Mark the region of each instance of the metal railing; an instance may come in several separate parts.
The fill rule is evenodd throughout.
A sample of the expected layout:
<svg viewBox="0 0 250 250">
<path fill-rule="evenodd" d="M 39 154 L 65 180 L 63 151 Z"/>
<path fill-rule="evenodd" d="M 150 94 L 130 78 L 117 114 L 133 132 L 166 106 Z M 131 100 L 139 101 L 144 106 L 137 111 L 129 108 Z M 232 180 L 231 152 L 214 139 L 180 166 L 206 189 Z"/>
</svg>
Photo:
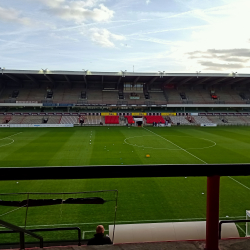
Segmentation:
<svg viewBox="0 0 250 250">
<path fill-rule="evenodd" d="M 62 231 L 77 230 L 78 234 L 78 246 L 81 246 L 81 229 L 78 227 L 67 227 L 65 228 L 51 228 L 35 229 L 29 229 L 28 232 L 31 232 L 33 235 L 33 232 L 37 232 L 58 231 Z M 0 234 L 11 233 L 17 233 L 17 231 L 13 231 L 15 230 L 11 231 L 0 231 Z M 40 242 L 40 248 L 44 247 L 43 246 L 43 242 L 41 247 L 41 243 Z M 20 244 L 20 248 L 23 249 L 25 248 L 21 248 L 21 242 Z M 43 239 L 42 236 L 41 238 Z"/>
<path fill-rule="evenodd" d="M 0 220 L 0 224 L 5 227 L 10 229 L 13 231 L 7 231 L 10 232 L 20 233 L 20 249 L 25 249 L 25 240 L 24 235 L 26 234 L 31 236 L 40 240 L 40 248 L 43 248 L 43 237 L 40 236 L 30 231 L 14 225 L 10 223 L 6 222 L 2 220 Z"/>
<path fill-rule="evenodd" d="M 200 176 L 211 176 L 215 175 L 224 176 L 243 176 L 250 175 L 250 163 L 243 164 L 182 164 L 142 165 L 120 165 L 104 165 L 82 166 L 71 166 L 49 167 L 0 167 L 0 180 L 37 180 L 60 179 L 87 179 L 110 178 L 125 178 L 148 177 L 177 177 Z"/>
<path fill-rule="evenodd" d="M 223 220 L 225 221 L 220 221 L 219 224 L 219 239 L 221 239 L 221 236 L 222 224 L 227 223 L 233 223 L 246 222 L 250 222 L 250 220 Z"/>
</svg>

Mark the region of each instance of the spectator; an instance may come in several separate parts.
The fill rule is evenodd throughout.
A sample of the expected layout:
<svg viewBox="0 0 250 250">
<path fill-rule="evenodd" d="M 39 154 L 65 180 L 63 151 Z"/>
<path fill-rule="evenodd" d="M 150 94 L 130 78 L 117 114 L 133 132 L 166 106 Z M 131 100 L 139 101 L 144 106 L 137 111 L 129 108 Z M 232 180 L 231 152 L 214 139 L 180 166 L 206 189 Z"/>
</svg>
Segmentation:
<svg viewBox="0 0 250 250">
<path fill-rule="evenodd" d="M 109 237 L 108 236 L 104 236 L 104 232 L 105 230 L 103 226 L 104 225 L 98 225 L 96 228 L 96 235 L 95 233 L 94 238 L 92 238 L 89 240 L 87 245 L 98 245 L 113 244 Z"/>
</svg>

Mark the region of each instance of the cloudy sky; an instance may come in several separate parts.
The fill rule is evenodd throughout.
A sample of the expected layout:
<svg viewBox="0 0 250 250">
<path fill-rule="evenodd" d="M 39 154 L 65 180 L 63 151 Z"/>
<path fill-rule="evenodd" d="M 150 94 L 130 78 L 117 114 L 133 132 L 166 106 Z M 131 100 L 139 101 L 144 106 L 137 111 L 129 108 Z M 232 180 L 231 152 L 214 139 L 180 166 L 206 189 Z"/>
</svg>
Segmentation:
<svg viewBox="0 0 250 250">
<path fill-rule="evenodd" d="M 141 72 L 154 72 L 163 71 L 171 73 L 176 72 L 227 72 L 250 73 L 250 17 L 249 13 L 250 5 L 250 0 L 0 0 L 0 66 L 9 69 L 36 69 L 47 68 L 51 70 L 83 70 L 116 72 L 122 70 Z"/>
</svg>

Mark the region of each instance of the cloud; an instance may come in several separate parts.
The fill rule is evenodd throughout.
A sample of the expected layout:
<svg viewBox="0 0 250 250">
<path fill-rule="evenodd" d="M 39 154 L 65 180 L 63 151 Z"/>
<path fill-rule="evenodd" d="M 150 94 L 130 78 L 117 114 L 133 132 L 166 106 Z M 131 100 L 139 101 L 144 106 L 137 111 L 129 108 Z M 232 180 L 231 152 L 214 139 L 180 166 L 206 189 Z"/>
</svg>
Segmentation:
<svg viewBox="0 0 250 250">
<path fill-rule="evenodd" d="M 38 0 L 47 6 L 48 7 L 43 10 L 46 12 L 64 20 L 69 21 L 73 21 L 77 23 L 80 23 L 90 21 L 101 22 L 110 20 L 113 17 L 114 13 L 113 11 L 109 9 L 103 4 L 100 2 L 104 2 L 101 0 L 85 0 L 87 1 L 79 0 L 75 1 L 57 0 Z"/>
<path fill-rule="evenodd" d="M 243 64 L 238 64 L 234 63 L 230 64 L 216 63 L 208 61 L 200 61 L 200 63 L 201 65 L 206 67 L 205 70 L 211 70 L 222 71 L 230 69 L 232 70 L 244 68 L 247 67 Z"/>
<path fill-rule="evenodd" d="M 151 1 L 152 0 L 146 0 L 146 4 L 148 5 Z"/>
<path fill-rule="evenodd" d="M 32 23 L 31 19 L 24 17 L 21 16 L 20 12 L 12 8 L 4 8 L 0 7 L 0 21 L 7 22 L 15 23 L 25 25 L 31 25 Z"/>
<path fill-rule="evenodd" d="M 106 29 L 96 28 L 90 28 L 87 33 L 83 31 L 83 34 L 88 36 L 94 43 L 100 45 L 100 46 L 110 48 L 115 47 L 115 43 L 113 42 L 118 41 L 125 40 L 125 37 L 121 35 L 117 35 L 112 33 Z"/>
<path fill-rule="evenodd" d="M 240 49 L 209 49 L 206 51 L 195 51 L 187 53 L 188 54 L 190 59 L 204 58 L 209 59 L 216 59 L 229 62 L 248 62 L 250 58 L 250 49 L 242 48 Z"/>
<path fill-rule="evenodd" d="M 249 33 L 246 32 L 250 19 L 246 6 L 249 6 L 249 1 L 243 0 L 238 0 L 237 3 L 233 2 L 222 6 L 200 10 L 192 9 L 193 18 L 197 20 L 201 20 L 200 24 L 203 24 L 202 29 L 195 29 L 190 31 L 188 38 L 177 41 L 169 50 L 171 51 L 169 58 L 176 61 L 180 67 L 184 67 L 188 72 L 194 72 L 198 70 L 205 71 L 219 71 L 238 70 L 240 69 L 246 73 L 250 71 L 250 60 L 249 37 Z M 189 19 L 186 19 L 189 14 L 184 17 L 183 15 L 183 23 L 187 20 L 187 25 Z"/>
</svg>

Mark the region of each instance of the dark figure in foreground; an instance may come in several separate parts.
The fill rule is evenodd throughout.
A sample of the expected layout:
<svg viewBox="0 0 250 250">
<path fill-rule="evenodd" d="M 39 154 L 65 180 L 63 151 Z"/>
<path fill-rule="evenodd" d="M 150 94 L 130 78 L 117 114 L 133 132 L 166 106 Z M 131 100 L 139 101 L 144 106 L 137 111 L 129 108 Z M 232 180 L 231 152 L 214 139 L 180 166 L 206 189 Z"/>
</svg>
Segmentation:
<svg viewBox="0 0 250 250">
<path fill-rule="evenodd" d="M 104 232 L 105 230 L 103 226 L 102 225 L 98 225 L 96 229 L 96 234 L 94 236 L 96 237 L 89 239 L 91 240 L 89 240 L 87 245 L 98 245 L 113 244 L 109 237 L 108 236 L 104 236 Z"/>
</svg>

